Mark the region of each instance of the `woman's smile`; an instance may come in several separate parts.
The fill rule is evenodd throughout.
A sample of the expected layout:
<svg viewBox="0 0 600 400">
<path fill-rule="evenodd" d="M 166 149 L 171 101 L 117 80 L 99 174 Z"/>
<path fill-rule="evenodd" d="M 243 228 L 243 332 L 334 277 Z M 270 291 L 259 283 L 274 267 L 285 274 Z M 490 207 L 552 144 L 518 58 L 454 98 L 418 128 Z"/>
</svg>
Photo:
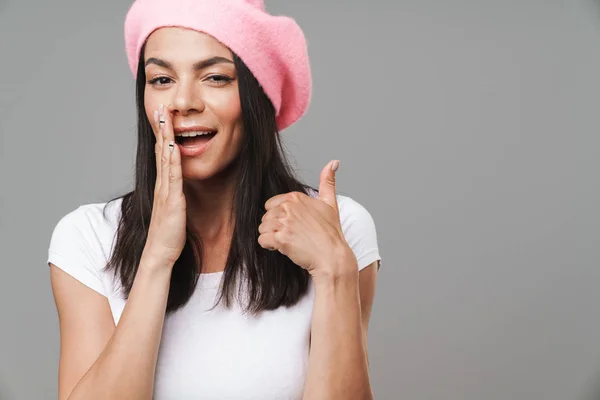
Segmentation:
<svg viewBox="0 0 600 400">
<path fill-rule="evenodd" d="M 199 156 L 207 150 L 210 144 L 217 134 L 218 131 L 204 126 L 188 125 L 189 126 L 174 129 L 176 142 L 180 149 L 182 156 L 189 157 Z"/>
</svg>

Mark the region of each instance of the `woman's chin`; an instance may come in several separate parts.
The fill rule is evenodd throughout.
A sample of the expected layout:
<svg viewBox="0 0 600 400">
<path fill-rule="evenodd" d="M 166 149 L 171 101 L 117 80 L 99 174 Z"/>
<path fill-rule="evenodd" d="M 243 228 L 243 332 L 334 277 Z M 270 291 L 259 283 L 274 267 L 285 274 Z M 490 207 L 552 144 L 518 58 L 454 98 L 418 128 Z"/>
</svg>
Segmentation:
<svg viewBox="0 0 600 400">
<path fill-rule="evenodd" d="M 191 181 L 204 181 L 213 180 L 217 178 L 227 178 L 223 175 L 229 175 L 224 173 L 228 166 L 211 164 L 196 163 L 192 163 L 195 165 L 182 165 L 182 175 L 184 180 Z"/>
<path fill-rule="evenodd" d="M 182 173 L 183 179 L 187 181 L 203 181 L 208 180 L 212 178 L 216 175 L 213 169 L 200 169 L 196 168 L 192 170 L 183 170 Z"/>
</svg>

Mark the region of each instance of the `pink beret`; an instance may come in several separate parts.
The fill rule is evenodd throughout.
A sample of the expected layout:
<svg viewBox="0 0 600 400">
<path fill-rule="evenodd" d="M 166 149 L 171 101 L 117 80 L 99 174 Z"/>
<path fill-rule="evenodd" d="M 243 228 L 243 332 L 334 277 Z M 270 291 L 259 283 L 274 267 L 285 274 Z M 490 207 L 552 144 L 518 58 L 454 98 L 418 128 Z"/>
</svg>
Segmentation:
<svg viewBox="0 0 600 400">
<path fill-rule="evenodd" d="M 210 35 L 222 43 L 239 56 L 254 75 L 275 107 L 278 129 L 283 130 L 299 119 L 306 111 L 310 103 L 312 82 L 306 39 L 301 29 L 293 19 L 283 16 L 274 16 L 265 12 L 264 0 L 135 0 L 127 14 L 124 27 L 126 51 L 131 72 L 136 76 L 141 47 L 149 35 L 159 27 L 176 26 L 197 30 Z"/>
</svg>

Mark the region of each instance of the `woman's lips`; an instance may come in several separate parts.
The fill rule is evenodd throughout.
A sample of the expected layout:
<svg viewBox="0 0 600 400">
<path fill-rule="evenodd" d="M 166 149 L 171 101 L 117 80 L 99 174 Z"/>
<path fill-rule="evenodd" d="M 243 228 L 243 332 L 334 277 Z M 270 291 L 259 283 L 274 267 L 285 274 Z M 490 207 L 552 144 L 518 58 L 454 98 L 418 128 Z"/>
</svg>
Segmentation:
<svg viewBox="0 0 600 400">
<path fill-rule="evenodd" d="M 194 138 L 186 139 L 184 143 L 177 143 L 182 157 L 196 157 L 201 155 L 206 152 L 209 147 L 213 141 L 217 134 L 207 136 L 198 136 Z"/>
</svg>

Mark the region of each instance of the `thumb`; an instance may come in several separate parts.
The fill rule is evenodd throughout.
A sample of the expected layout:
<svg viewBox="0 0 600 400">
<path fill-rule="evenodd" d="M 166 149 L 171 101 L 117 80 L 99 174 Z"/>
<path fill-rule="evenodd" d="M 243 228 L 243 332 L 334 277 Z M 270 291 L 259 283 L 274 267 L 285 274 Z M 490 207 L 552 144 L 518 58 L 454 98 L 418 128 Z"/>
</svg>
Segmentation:
<svg viewBox="0 0 600 400">
<path fill-rule="evenodd" d="M 331 206 L 337 211 L 336 186 L 335 174 L 339 166 L 339 160 L 335 160 L 330 162 L 325 166 L 321 172 L 320 176 L 319 195 L 319 199 L 325 202 Z"/>
</svg>

